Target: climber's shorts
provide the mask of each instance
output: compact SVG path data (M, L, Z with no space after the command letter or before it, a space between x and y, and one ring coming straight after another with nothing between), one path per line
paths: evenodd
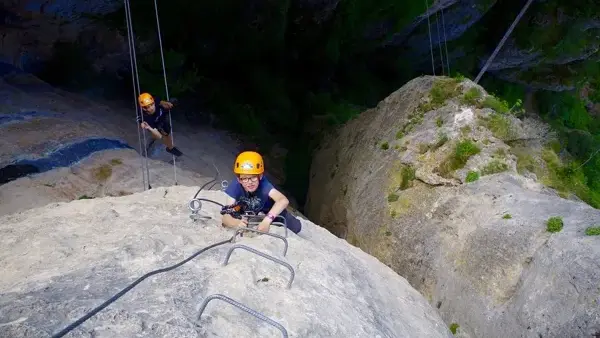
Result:
M293 232L297 234L301 231L302 225L299 219L298 219L293 215L286 210L283 210L280 214L280 216L284 217L286 221L287 228ZM280 226L276 224L275 224L273 225Z
M168 136L171 132L171 125L169 124L170 123L166 121L159 124L158 124L156 129L162 134L165 136Z

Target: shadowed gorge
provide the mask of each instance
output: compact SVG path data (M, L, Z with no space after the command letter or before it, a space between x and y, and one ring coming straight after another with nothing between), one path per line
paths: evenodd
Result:
M301 207L305 198L311 155L323 135L370 107L415 76L432 73L432 56L436 74L459 73L473 79L521 9L522 2L470 0L429 3L428 19L424 1L397 2L386 0L321 1L239 2L229 0L217 2L174 0L167 2L158 1L170 94L182 99L187 108L186 117L196 123L209 122L239 134L268 154L273 146L286 148L288 156L272 161L282 172L286 188L294 194ZM599 146L596 102L598 74L598 4L590 0L575 4L562 0L532 3L481 81L482 85L512 106L518 102L527 103L528 113L540 113L562 133L561 145L574 156L573 160L583 164ZM86 28L76 39L59 38L47 48L50 59L35 62L31 57L23 62L49 83L107 96L128 98L131 84L122 2L99 2L77 16L56 5L51 6L56 20L66 27L70 25ZM153 5L134 1L131 6L141 84L144 89L163 96L162 72L156 32L156 22ZM583 167L588 183L600 181L595 157ZM17 14L16 22L28 22ZM595 206L598 198L587 198ZM116 30L121 38L110 35ZM429 30L432 36L430 49Z

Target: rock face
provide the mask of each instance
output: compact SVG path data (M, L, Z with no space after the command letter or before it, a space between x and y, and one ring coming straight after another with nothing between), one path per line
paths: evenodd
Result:
M584 235L585 228L600 225L600 212L581 202L561 198L555 191L540 184L534 178L544 181L547 175L530 164L528 170L522 170L523 160L540 152L549 157L553 153L543 145L551 136L544 125L534 120L522 120L481 107L494 100L473 82L427 76L414 79L371 109L347 124L318 150L312 165L309 195L305 211L308 216L377 258L403 276L437 308L447 324L458 323L460 332L475 337L589 337L600 334L600 238ZM562 217L563 229L557 233L547 232L547 223L551 217ZM472 93L480 89L480 97Z
M45 205L52 202L61 202L81 198L91 198L109 195L116 196L134 193L143 190L142 159L139 154L139 141L134 108L126 109L122 103L92 101L84 97L53 88L30 74L0 63L0 98L3 102L0 111L0 215ZM173 111L173 128L175 143L185 155L177 164L176 172L168 162L172 157L165 150L165 146L160 141L150 148L148 166L151 186L165 186L179 184L194 186L204 184L215 176L217 167L220 174L219 180L232 180L231 167L238 150L238 144L225 133L208 128L200 128L189 126L182 117L184 111L176 107ZM145 144L150 143L150 135L146 134Z
M234 250L226 266L221 266L232 243L208 250L175 270L149 277L119 299L72 331L68 337L133 337L259 337L280 335L277 329L219 300L211 301L198 321L199 305L211 294L222 294L242 303L281 324L292 337L452 337L451 333L436 312L408 282L371 256L339 239L320 227L303 219L303 230L300 235L288 234L289 249L284 257L281 239L265 236L237 238L236 244L242 244L289 263L296 273L290 290L286 288L291 273L284 267L244 250ZM223 229L215 219L195 224L188 216L187 203L197 188L179 186L156 189L127 196L59 203L0 217L0 265L4 274L0 284L0 320L2 337L46 337L57 332L110 297L145 273L180 262L201 248L232 237L232 231ZM206 191L199 196L222 202L225 196L222 192ZM214 217L219 216L219 207L206 204L204 211ZM281 228L273 227L272 233L284 234Z

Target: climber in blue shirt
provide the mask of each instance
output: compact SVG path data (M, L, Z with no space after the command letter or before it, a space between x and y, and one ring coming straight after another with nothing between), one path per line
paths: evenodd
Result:
M262 156L256 152L246 151L238 155L234 165L234 169L237 179L230 184L225 192L229 197L228 204L231 205L241 201L244 205L245 211L250 211L256 213L262 212L266 215L256 229L268 233L271 224L277 216L282 216L286 221L287 228L297 234L301 231L302 225L300 221L285 209L290 201L279 191L274 187L264 175L264 166ZM227 227L246 227L248 224L246 219L237 219L228 214L224 214L222 220L223 225Z
M143 129L149 130L154 140L151 142L149 148L155 140L162 139L164 144L166 145L166 151L178 157L184 155L179 149L174 146L171 131L171 127L169 119L170 109L174 106L171 102L159 100L155 101L153 97L148 93L143 93L138 96L138 101L142 110L142 114L137 116L137 121Z

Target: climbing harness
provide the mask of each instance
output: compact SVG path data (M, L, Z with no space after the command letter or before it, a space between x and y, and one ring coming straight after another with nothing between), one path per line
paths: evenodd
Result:
M520 20L530 5L534 0L528 0L507 31L501 40L492 54L488 59L484 66L479 73L473 82L478 83L481 78L486 71L497 54Z
M141 93L139 82L139 78L137 60L135 49L135 38L133 29L130 5L130 0L124 0L125 13L130 56L130 60L132 72L132 79L134 91L134 101L136 112L136 118L140 118L142 124L144 122L142 113L137 101L137 96ZM148 156L148 149L145 130L140 132L140 127L137 125L138 134L138 138L140 146L140 156L143 156L142 163L143 184L144 190L151 189ZM170 101L166 72L163 49L158 12L157 1L154 0L154 4L158 36L161 58L165 88L166 100ZM172 153L172 159L175 185L178 185L176 167L176 156ZM173 147L175 144L173 126L171 113L169 113L169 123L171 127L170 136L173 142ZM142 143L142 138L139 134L143 135L143 146Z
M242 235L245 232L252 232L280 239L284 242L283 256L285 257L287 253L288 245L287 239L277 234L262 231L250 228L238 228L231 238L212 244L201 249L182 261L169 267L155 270L147 273L133 282L103 303L87 313L75 321L59 332L53 335L52 338L57 338L62 337L117 300L137 285L150 276L173 270L190 261L201 254L213 248L230 243L234 243L238 235ZM287 338L288 336L287 330L280 324L261 313L233 299L221 294L213 294L206 297L201 305L197 318L198 323L209 302L215 299L221 300L273 326L281 331L282 337ZM287 284L287 289L291 288L295 276L295 272L293 268L289 263L245 245L235 244L229 248L222 265L227 266L234 250L239 249L245 250L272 261L285 267L290 271L290 278ZM210 202L220 206L224 205L216 201L197 197L201 190L213 181L217 181L218 175L214 179L203 185L195 195L193 200L201 200ZM285 225L285 219L281 217L286 230L286 236L287 238L287 225Z

